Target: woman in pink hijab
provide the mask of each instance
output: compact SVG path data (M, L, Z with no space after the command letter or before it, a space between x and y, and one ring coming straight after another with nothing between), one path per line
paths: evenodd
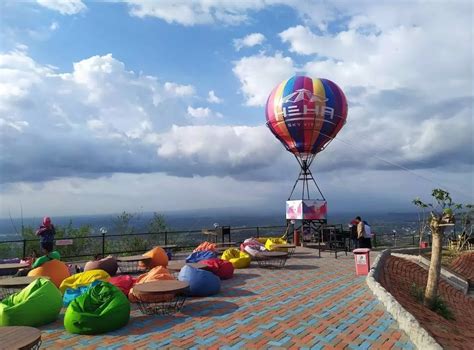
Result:
M56 232L54 226L51 222L51 218L49 217L44 217L43 222L39 229L36 231L36 235L40 237L40 243L41 247L46 255L50 253L53 249L54 237Z

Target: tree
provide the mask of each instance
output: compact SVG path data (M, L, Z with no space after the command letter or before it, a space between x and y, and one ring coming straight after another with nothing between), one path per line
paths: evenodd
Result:
M474 213L474 205L469 204L464 206L466 210L460 214L461 228L461 234L459 235L459 239L457 249L459 252L465 249L467 244L473 241L473 226L472 221Z
M421 243L423 242L423 237L428 227L427 219L428 219L426 210L429 206L427 204L423 203L419 197L416 197L412 202L414 205L420 208L420 210L418 213L419 235L419 247L421 247Z
M442 244L445 228L449 226L454 226L455 219L453 209L458 209L462 206L453 202L449 192L439 189L433 189L432 196L436 202L436 204L427 204L418 199L414 200L413 203L419 207L431 208L429 220L429 225L432 235L432 246L431 259L429 268L427 284L425 289L424 298L424 304L431 308L433 306L438 294L438 288L441 268Z
M154 212L152 218L149 223L148 228L148 232L152 233L156 233L163 232L167 230L167 227L164 216L155 212Z

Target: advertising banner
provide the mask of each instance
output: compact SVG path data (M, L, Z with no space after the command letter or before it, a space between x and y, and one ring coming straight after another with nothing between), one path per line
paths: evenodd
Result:
M327 220L327 202L322 200L291 200L286 202L286 219L291 220Z

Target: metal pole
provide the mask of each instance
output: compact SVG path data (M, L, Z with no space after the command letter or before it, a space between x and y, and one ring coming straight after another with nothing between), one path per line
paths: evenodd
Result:
M105 257L105 233L102 233L102 258Z
M26 256L26 241L27 240L23 239L23 258L27 257Z
M168 243L168 233L169 232L165 231L165 245L169 244Z
M256 229L257 233L257 239L260 235L259 234L259 228L257 225Z

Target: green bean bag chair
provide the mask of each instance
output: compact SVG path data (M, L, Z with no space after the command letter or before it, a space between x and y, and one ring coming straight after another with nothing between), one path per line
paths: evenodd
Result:
M38 327L53 322L57 319L62 307L62 295L54 284L49 280L42 278L38 278L18 293L13 294L4 299L0 303L0 327L7 326L25 326Z
M32 265L32 268L36 268L51 260L60 260L60 256L59 252L55 251L52 251L52 252L37 259L35 261Z
M116 330L124 326L128 323L130 316L130 304L127 298L121 290L115 286L107 282L100 281L99 283L88 290L88 291L74 299L69 305L66 311L64 319L64 327L68 332L76 334L86 334L91 335L104 333Z
M245 252L240 251L239 249L233 248L229 248L223 252L223 253L220 259L229 261L233 266L236 269L245 268L249 267L251 260L251 256Z

